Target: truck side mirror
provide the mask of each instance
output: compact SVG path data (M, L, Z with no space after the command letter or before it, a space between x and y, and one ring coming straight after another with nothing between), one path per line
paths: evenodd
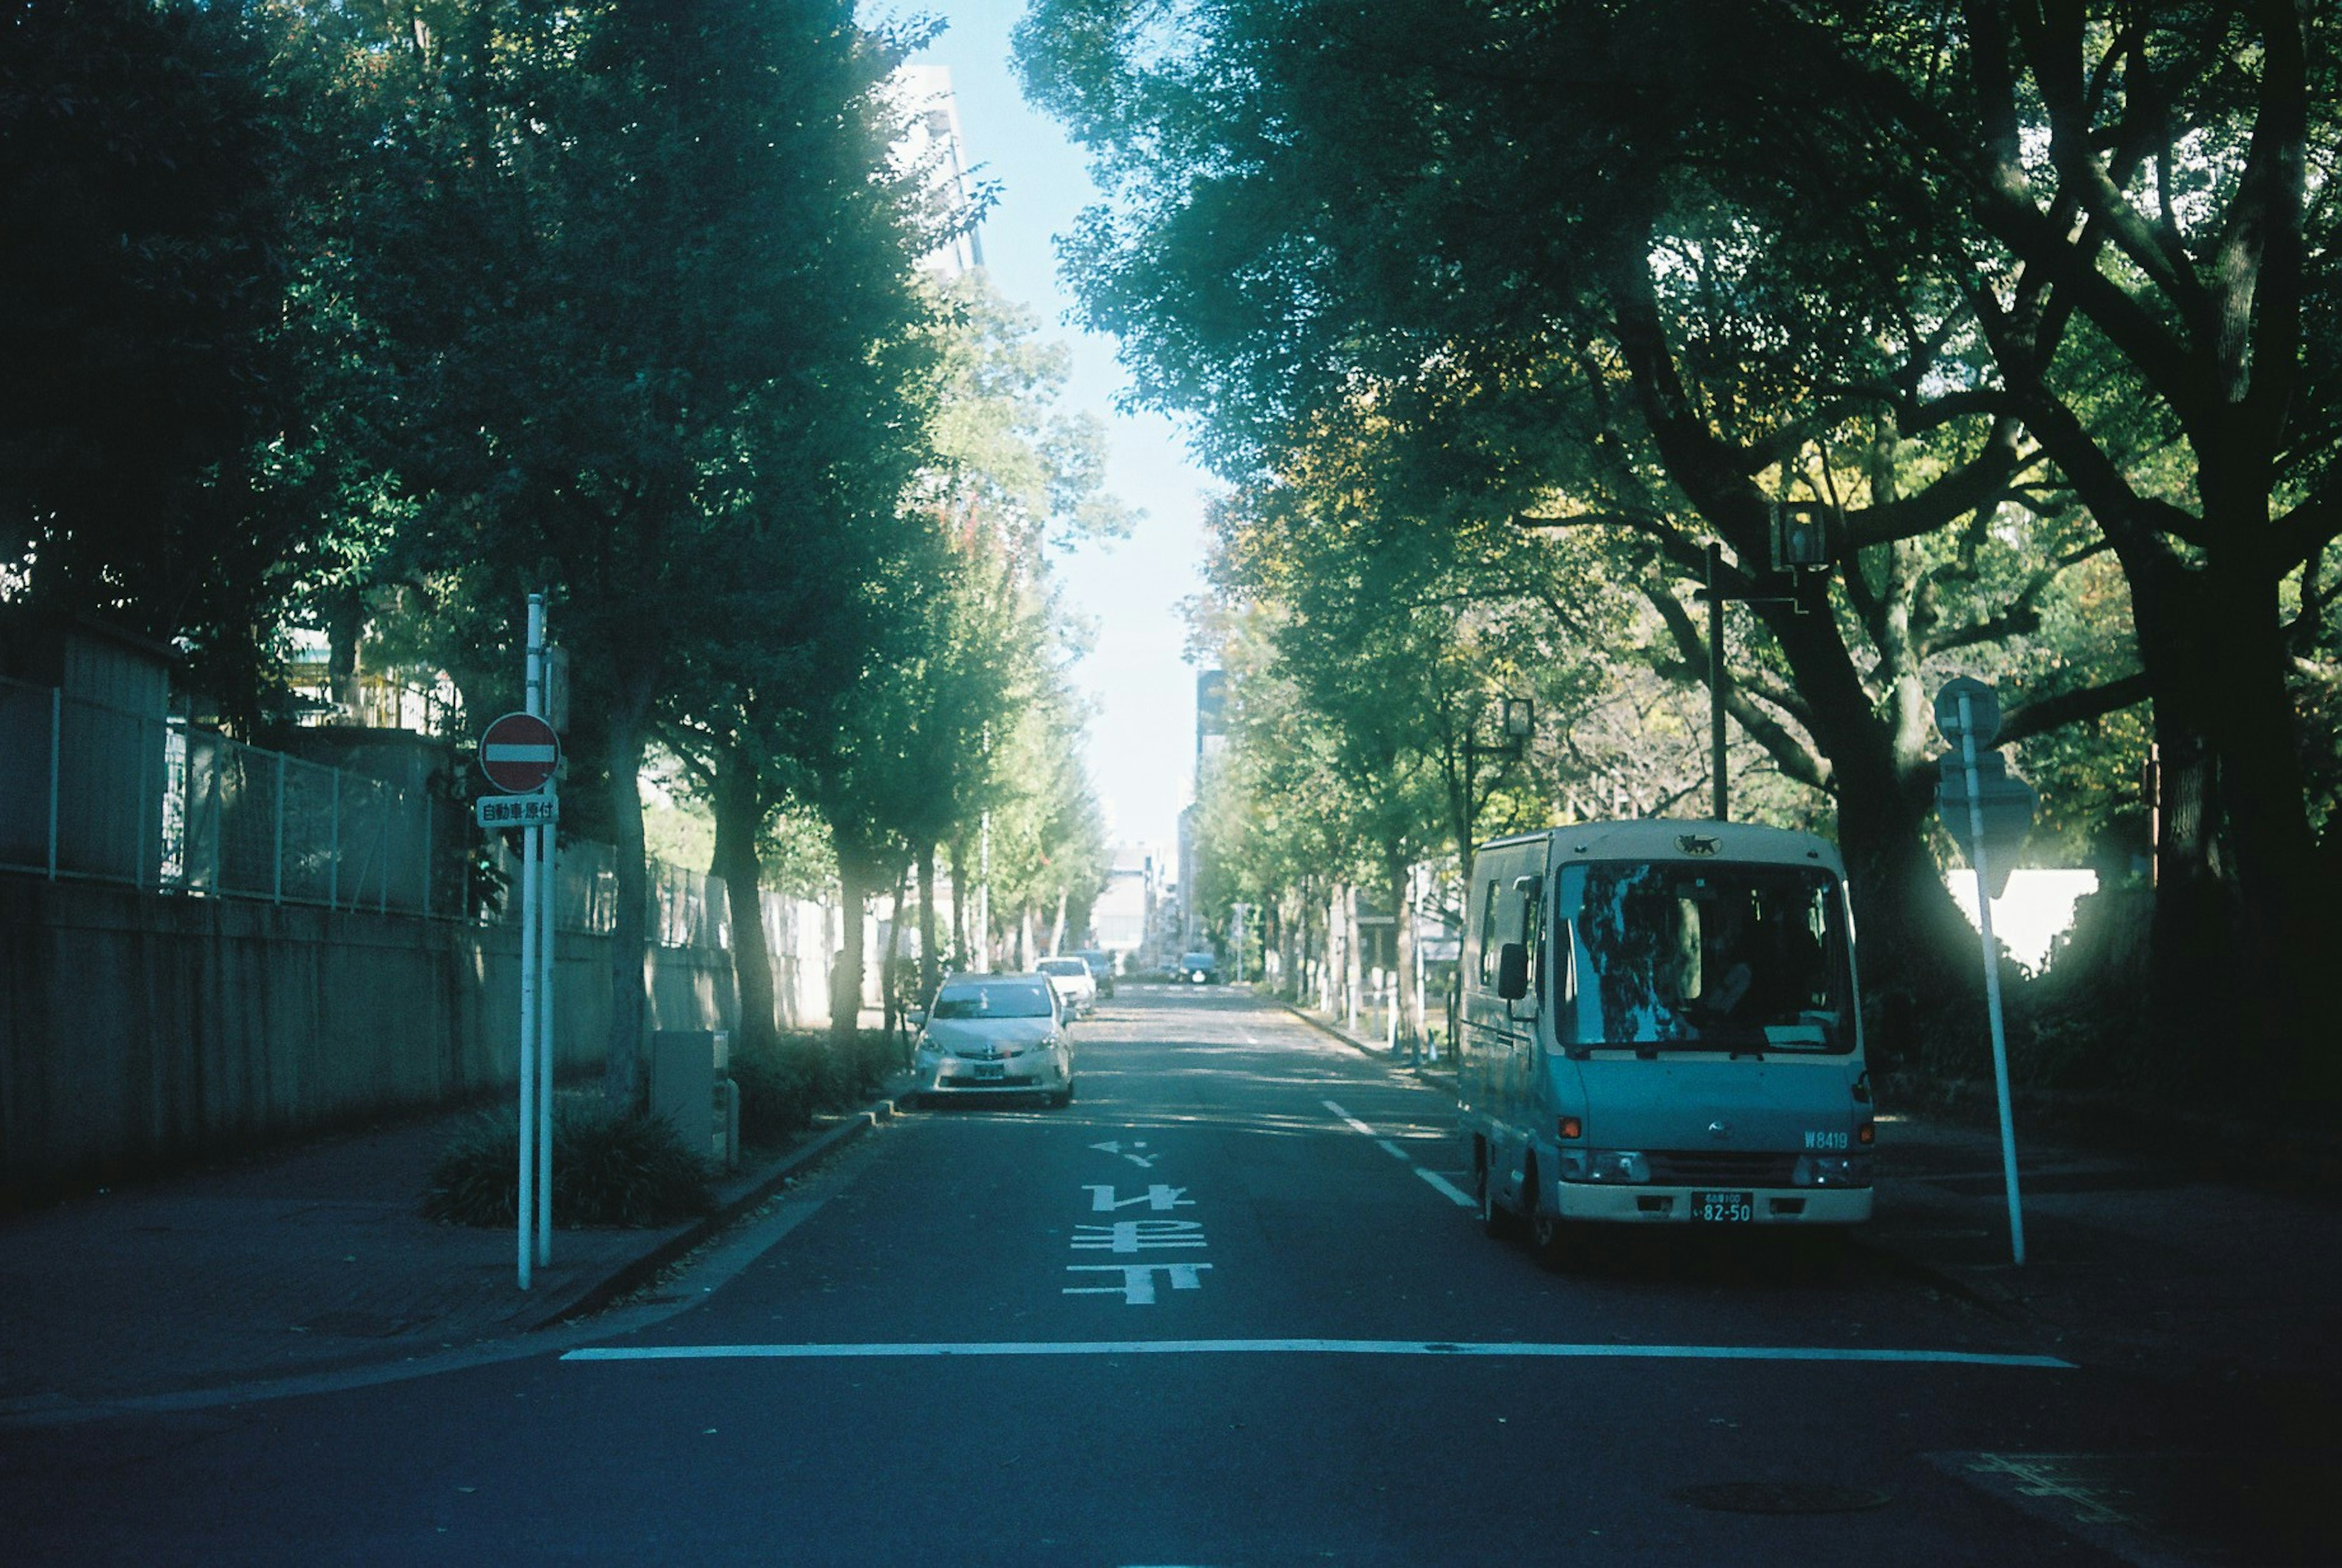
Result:
M1496 986L1498 998L1509 1002L1520 999L1527 994L1528 968L1526 947L1517 941L1503 944L1499 951Z

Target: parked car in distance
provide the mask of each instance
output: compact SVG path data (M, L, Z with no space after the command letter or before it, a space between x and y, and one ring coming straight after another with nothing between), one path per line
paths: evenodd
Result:
M1215 954L1200 951L1188 953L1182 956L1174 973L1173 979L1179 983L1208 984L1216 983L1219 977Z
M1079 950L1076 954L1089 965L1100 998L1111 998L1115 994L1116 958L1112 953L1103 950Z
M1066 998L1075 1015L1086 1015L1095 1012L1098 991L1096 980L1086 962L1078 956L1068 954L1046 957L1037 962L1036 968Z
M1076 1091L1072 1050L1063 1024L1070 1009L1050 977L1038 974L956 975L942 984L923 1023L915 1051L916 1098L928 1102L1037 1094L1056 1107L1069 1104Z

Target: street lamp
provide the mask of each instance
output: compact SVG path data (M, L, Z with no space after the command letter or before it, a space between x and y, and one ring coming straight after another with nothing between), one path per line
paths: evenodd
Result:
M1770 534L1771 584L1752 577L1749 591L1735 593L1725 590L1720 543L1711 541L1705 546L1705 585L1694 596L1705 599L1708 608L1709 684L1711 694L1711 753L1713 814L1716 821L1729 820L1726 716L1729 674L1725 654L1724 604L1728 601L1754 604L1787 604L1799 615L1807 611L1802 573L1828 570L1832 565L1828 527L1830 509L1819 503L1781 502L1772 507ZM1756 591L1761 586L1787 586L1787 593ZM1777 581L1784 573L1790 576L1786 585Z
M1462 744L1467 767L1481 757L1504 761L1516 761L1522 756L1534 732L1534 704L1531 699L1507 696L1500 699L1500 741L1493 745L1480 745L1468 732Z

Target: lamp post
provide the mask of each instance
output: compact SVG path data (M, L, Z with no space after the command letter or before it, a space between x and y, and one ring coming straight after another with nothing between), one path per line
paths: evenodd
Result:
M1727 592L1723 585L1722 545L1709 541L1704 551L1704 585L1698 595L1707 603L1713 818L1728 821L1728 784L1726 718L1729 677L1726 654L1724 606L1727 600L1751 604L1787 604L1800 615L1807 609L1798 572L1828 569L1831 564L1828 537L1828 509L1819 504L1782 502L1772 507L1770 538L1773 574L1791 573L1788 593Z
M1522 756L1534 730L1534 704L1532 699L1506 696L1500 700L1500 740L1493 745L1481 745L1467 731L1462 746L1468 773L1475 763L1483 757L1504 761L1516 761Z

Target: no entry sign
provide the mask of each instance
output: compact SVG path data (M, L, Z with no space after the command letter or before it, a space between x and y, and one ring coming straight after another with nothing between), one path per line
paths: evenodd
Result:
M495 720L483 733L478 749L481 769L492 784L505 793L522 794L538 791L552 778L560 759L559 742L555 733L545 720L526 713L510 713Z

